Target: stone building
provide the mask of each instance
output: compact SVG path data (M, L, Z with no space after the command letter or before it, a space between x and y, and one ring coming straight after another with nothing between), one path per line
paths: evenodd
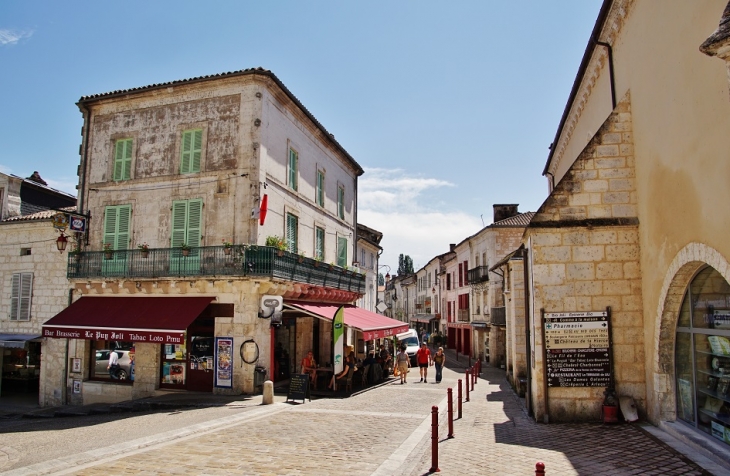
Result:
M606 386L633 400L640 416L725 459L730 438L730 379L724 374L730 358L730 244L726 236L730 226L729 189L730 103L727 62L730 49L730 6L725 0L680 1L606 0L601 8L543 170L551 191L524 233L523 249L501 264L513 279L508 287L516 323L521 309L527 312L525 353L514 352L515 374L521 374L524 360L529 407L539 421L598 420L612 402L605 397ZM576 322L586 319L575 328L583 337L567 333L546 341L544 335L556 336L554 323ZM584 354L570 362L564 352L561 338ZM591 330L596 321L608 323L607 332ZM579 370L571 374L560 369L573 365ZM593 342L596 350L585 351L584 344ZM608 350L608 361L597 355L601 350ZM596 364L595 373L580 369Z
M58 212L51 208L70 211L76 200L72 195L50 188L36 171L31 177L25 179L12 175L0 174L0 279L3 291L0 307L0 399L13 394L21 393L38 400L41 405L62 403L61 381L56 382L56 392L48 388L50 381L46 379L47 369L55 367L58 356L47 353L42 343L40 326L68 304L68 283L66 279L66 256L59 253L56 243L60 235L51 222Z
M140 398L170 389L234 394L255 392L265 379L286 382L310 349L319 363L333 362L331 322L337 307L345 304L346 346L380 338L385 330L401 325L371 312L349 305L365 294L365 277L354 267L357 238L357 180L364 170L271 71L257 68L82 97L78 103L84 119L79 176L79 210L92 218L82 251L68 265L72 304L45 324L42 332L53 355L66 355L50 372L53 383L73 369L64 389L71 403L110 402ZM118 354L122 373L106 370L111 352Z
M372 312L377 312L376 306L378 302L377 287L378 289L378 281L377 272L379 264L379 256L382 251L380 244L383 234L378 231L358 223L357 226L357 248L355 254L358 269L365 274L365 293L357 302L357 306Z

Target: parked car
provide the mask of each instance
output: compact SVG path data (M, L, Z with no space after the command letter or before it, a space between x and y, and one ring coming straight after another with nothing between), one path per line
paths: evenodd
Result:
M396 335L398 343L398 349L396 349L396 353L400 351L400 346L405 345L406 347L406 352L410 359L412 368L413 367L417 366L416 358L416 354L420 347L417 331L413 329L409 329L409 330L403 333Z
M110 350L97 350L95 354L95 376L98 377L109 375L109 371L107 368L110 354ZM131 362L128 350L116 350L118 361L120 368L117 374L118 380L128 380L130 373L130 366Z

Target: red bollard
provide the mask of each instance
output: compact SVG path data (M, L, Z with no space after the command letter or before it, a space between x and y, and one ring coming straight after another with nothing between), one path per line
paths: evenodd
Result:
M471 373L472 377L471 384L471 389L473 392L474 388L474 385L476 381L476 370L472 368Z
M535 472L535 476L544 476L545 474L545 467L544 463L540 462L537 462L536 465Z
M471 379L470 375L470 371L468 368L466 371L466 381L465 379L466 394L465 401L468 402L470 401L469 393L470 389L470 383Z
M429 471L432 472L440 472L440 469L438 467L438 406L432 406L432 465Z
M448 433L447 438L454 438L453 421L453 401L452 388L447 388L448 406Z
M457 415L458 419L462 419L462 380L458 378L458 389L457 396L458 400L457 401L457 407L458 411Z

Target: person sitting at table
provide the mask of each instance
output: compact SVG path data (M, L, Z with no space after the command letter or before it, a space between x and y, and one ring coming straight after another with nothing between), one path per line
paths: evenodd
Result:
M353 369L354 363L349 356L344 360L343 370L339 374L333 375L327 388L335 390L335 384L337 383L342 384L344 380L346 380L349 372L352 367Z
M302 360L301 363L301 373L309 375L313 388L316 388L316 377L317 369L316 362L313 356L313 352L310 350Z

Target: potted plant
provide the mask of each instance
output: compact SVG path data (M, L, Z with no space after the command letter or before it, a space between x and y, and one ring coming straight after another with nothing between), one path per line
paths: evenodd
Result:
M224 253L225 255L229 255L231 254L232 246L232 242L230 242L224 239L222 242L224 249Z
M74 257L75 261L79 261L82 255L82 251L80 246L78 243L70 252L69 250L69 255Z
M114 251L111 243L104 243L103 246L104 256L106 260L111 260L113 256L113 251Z
M149 250L149 246L146 242L141 244L140 245L139 243L138 248L141 252L142 258L148 258Z
M283 253L286 249L286 244L283 238L275 235L267 236L265 244L266 246L273 247L277 249L277 256L283 256Z
M298 260L299 263L303 263L305 257L305 253L303 251L299 253Z
M182 256L183 256L187 257L190 253L191 248L188 244L184 243L183 242L180 246Z
M315 267L319 267L323 260L322 261L322 257L318 256L317 255L314 259L314 265Z

